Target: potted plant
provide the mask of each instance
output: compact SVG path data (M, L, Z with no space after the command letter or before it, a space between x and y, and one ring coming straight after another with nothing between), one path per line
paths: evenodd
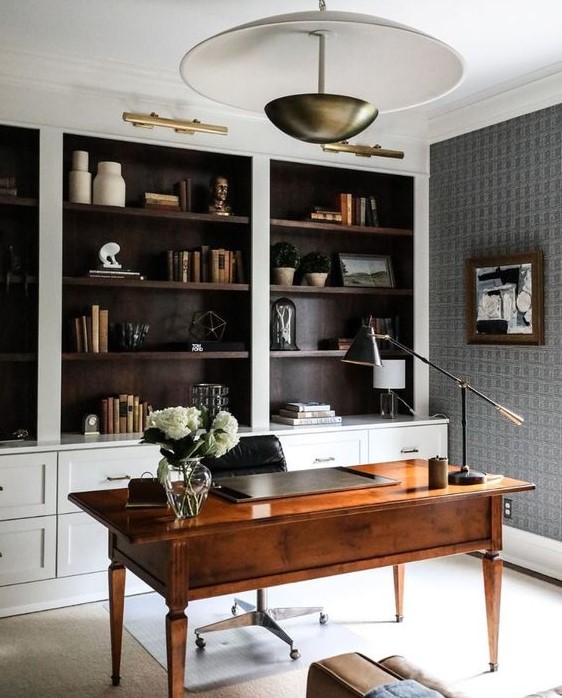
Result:
M283 285L292 285L295 271L299 264L300 258L300 253L297 247L291 243L284 241L280 241L271 246L271 262L273 283Z
M299 266L299 270L306 280L308 286L324 286L328 275L331 269L331 262L330 257L320 252L315 251L307 254L302 258Z

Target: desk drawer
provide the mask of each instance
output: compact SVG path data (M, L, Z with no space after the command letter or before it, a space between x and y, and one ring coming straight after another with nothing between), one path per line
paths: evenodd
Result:
M0 522L0 586L41 580L55 577L56 516L47 516Z
M368 447L368 441L367 432L363 430L355 430L351 431L327 432L316 434L303 434L279 435L287 462L289 470L297 470L354 465L366 462Z
M443 424L382 428L369 430L369 463L409 459L414 458L429 458L437 455L447 457L447 425Z
M56 510L56 453L30 453L28 454L8 455L0 457L0 520L16 519L26 517L33 517L54 514Z
M58 507L59 513L69 513L76 512L80 510L68 501L67 497L70 492L125 488L132 477L138 477L147 471L155 475L160 458L159 447L150 445L129 447L80 450L59 452L59 480Z

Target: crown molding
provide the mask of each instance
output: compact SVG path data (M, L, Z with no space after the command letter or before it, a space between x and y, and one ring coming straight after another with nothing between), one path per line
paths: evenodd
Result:
M451 109L444 113L429 119L428 126L429 144L452 138L460 135L496 124L513 118L561 103L562 85L562 69L554 73L544 77L538 77L524 84L511 87L492 95L482 95L481 99Z

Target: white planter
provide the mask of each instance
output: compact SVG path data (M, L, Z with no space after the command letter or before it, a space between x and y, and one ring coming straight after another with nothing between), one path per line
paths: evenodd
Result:
M328 274L324 273L317 272L315 273L309 273L305 274L306 283L310 286L325 286Z
M283 285L288 286L293 284L293 280L295 272L295 269L291 267L278 267L273 269L272 273L273 277L273 283L277 285Z
M105 161L98 163L98 171L93 184L93 203L99 205L116 206L125 207L125 193L126 189L125 182L121 174L121 163Z

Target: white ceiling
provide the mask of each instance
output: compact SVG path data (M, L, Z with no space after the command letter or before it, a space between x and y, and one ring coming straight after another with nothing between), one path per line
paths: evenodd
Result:
M270 15L318 10L318 0L140 0L0 0L0 79L76 88L113 90L124 94L154 96L182 103L204 105L212 104L188 89L179 76L179 64L186 51L197 43L220 31ZM454 106L465 104L562 70L562 0L389 0L327 0L327 9L372 14L408 25L450 44L465 59L466 69L464 80L454 92L423 108L429 117L443 114Z

